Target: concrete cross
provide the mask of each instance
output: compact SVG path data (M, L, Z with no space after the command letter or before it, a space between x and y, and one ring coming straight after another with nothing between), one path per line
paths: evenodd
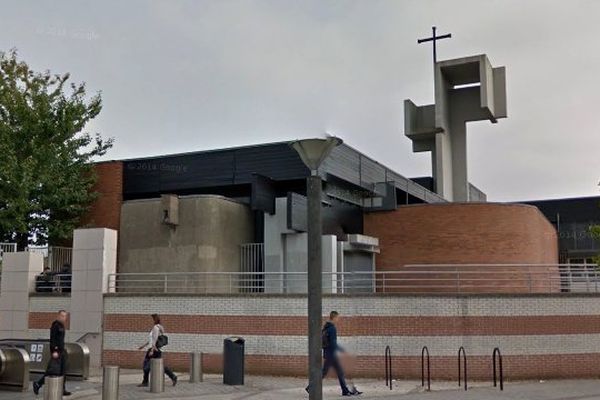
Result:
M434 191L450 201L465 202L478 199L470 194L477 192L468 181L466 127L467 122L488 120L494 123L500 118L507 117L506 102L505 67L493 67L485 54L474 56L435 62L435 104L418 106L409 100L405 100L404 108L405 135L413 141L413 152L432 152L432 172L434 183ZM422 40L433 40L442 36L435 36L435 29L433 38Z

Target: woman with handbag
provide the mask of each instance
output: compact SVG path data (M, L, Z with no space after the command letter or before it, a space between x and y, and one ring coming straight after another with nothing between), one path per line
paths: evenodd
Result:
M142 350L148 346L150 347L146 352L143 364L143 382L137 387L147 387L149 383L150 365L151 359L158 358L162 358L162 347L168 343L168 339L165 333L164 328L161 324L160 318L158 314L152 314L151 316L154 324L149 334L149 340L143 345L138 348ZM165 373L172 381L174 387L177 383L178 378L171 369L166 366L164 368Z

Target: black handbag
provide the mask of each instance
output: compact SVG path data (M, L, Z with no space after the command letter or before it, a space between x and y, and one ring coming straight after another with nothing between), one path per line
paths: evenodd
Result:
M157 339L155 345L157 349L159 349L167 345L168 345L168 338L164 333L163 327L159 325L160 333L160 334Z
M158 336L156 343L156 348L159 349L167 345L168 345L168 338L166 335L162 334Z

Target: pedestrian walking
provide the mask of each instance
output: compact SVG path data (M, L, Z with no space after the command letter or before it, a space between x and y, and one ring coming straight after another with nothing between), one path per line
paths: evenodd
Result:
M350 392L354 395L359 395L363 393L358 390L354 381L354 377L356 376L356 369L357 361L354 352L345 345L344 348L345 351L340 359L342 367L345 371L346 383L349 388Z
M357 390L351 391L348 387L345 380L343 369L338 356L338 353L343 353L346 351L337 343L337 331L336 324L339 320L339 313L336 311L330 311L329 319L322 328L322 344L324 364L322 370L322 377L325 378L331 367L335 370L342 392L342 396L349 396L358 395L362 393ZM304 389L309 393L309 385Z
M66 367L65 336L66 329L65 326L67 319L67 312L64 310L59 310L56 320L52 324L50 330L50 351L51 357L48 363L45 373L38 381L34 381L33 386L33 391L38 396L40 388L44 385L46 376L63 376L63 396L69 396L72 394L66 390L66 375L65 377Z
M139 351L149 347L145 354L143 365L143 382L137 386L139 387L146 387L149 385L150 363L152 359L158 358L162 358L162 348L167 344L168 340L165 334L164 328L161 324L160 318L158 314L152 314L153 326L149 334L148 341L143 345L139 347ZM171 380L174 387L177 383L178 379L171 369L166 366L164 368L165 373Z

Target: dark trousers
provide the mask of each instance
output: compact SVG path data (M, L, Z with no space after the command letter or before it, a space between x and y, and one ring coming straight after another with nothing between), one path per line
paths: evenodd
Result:
M162 353L160 350L154 351L152 355L150 355L150 349L146 353L143 364L143 383L146 384L149 382L150 367L150 363L151 359L156 358L162 358ZM165 374L173 381L177 378L176 377L172 370L165 365L164 370Z
M51 358L47 366L45 373L37 382L40 387L44 385L46 376L63 376L63 391L66 384L66 374L65 376L66 368L66 353L63 351L59 353L59 358L55 359Z
M340 385L343 394L350 392L345 381L344 372L342 367L337 356L333 354L332 355L326 354L324 356L324 363L322 373L324 379L330 369L332 366L337 375Z

